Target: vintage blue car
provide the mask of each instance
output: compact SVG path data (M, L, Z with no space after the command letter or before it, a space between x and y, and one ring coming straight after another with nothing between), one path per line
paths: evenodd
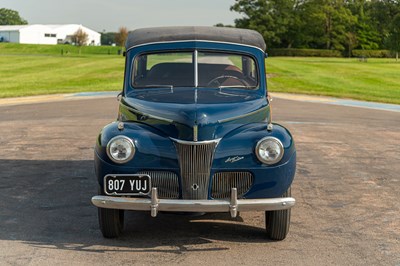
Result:
M288 233L290 222L290 209L295 203L290 190L296 167L296 152L293 138L287 129L271 121L270 99L267 92L265 61L265 42L260 34L252 30L212 27L161 27L140 29L130 32L126 44L126 64L123 90L119 97L119 111L117 120L104 127L97 139L95 150L95 169L99 186L99 195L92 197L92 203L98 207L99 225L105 238L118 237L123 229L125 210L148 211L155 218L159 212L193 213L228 212L234 217L245 211L265 211L266 236L275 240L283 240Z

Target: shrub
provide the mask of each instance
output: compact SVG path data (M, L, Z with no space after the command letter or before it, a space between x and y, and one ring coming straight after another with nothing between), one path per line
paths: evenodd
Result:
M360 57L371 58L391 58L393 57L392 53L388 50L353 50L352 52L352 56L362 58Z
M267 51L268 55L273 56L277 56L308 57L341 57L343 56L341 52L336 50L313 49L303 49L283 48L279 48L275 49L267 49Z

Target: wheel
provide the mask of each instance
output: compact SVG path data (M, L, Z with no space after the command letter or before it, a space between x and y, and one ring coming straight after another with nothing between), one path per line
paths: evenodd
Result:
M120 236L121 233L123 229L124 223L124 210L112 209L98 208L98 214L100 230L105 238L114 238Z
M266 211L265 214L265 221L267 237L273 240L281 240L285 239L289 231L290 223L291 209L286 209L288 210ZM290 188L281 196L284 197L290 197L291 195L291 188Z
M124 210L114 209L98 208L98 214L99 226L102 233L105 238L115 238L119 236L122 232L124 225ZM104 195L104 193L100 187L98 189L98 194L100 195Z

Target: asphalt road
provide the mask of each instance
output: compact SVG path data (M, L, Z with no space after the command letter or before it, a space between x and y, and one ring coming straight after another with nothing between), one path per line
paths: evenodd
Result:
M292 189L293 196L298 200L292 212L291 230L286 240L279 242L268 241L264 236L264 218L261 212L242 213L240 218L233 221L226 215L217 214L193 217L162 214L152 219L148 213L129 213L124 236L115 240L104 239L98 228L96 208L90 204L90 199L97 191L92 158L95 139L102 126L115 119L117 111L117 103L113 97L93 99L7 106L0 107L0 265L121 265L126 264L241 265L400 265L400 209L399 205L400 179L400 113L280 99L275 99L273 103L273 119L289 128L294 135L298 152L297 174Z

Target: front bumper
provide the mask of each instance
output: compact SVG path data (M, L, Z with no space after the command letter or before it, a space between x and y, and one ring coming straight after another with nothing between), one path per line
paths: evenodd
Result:
M151 211L151 216L156 218L158 211L175 212L230 212L232 218L237 216L238 212L251 211L268 211L289 209L295 205L295 199L291 197L264 199L237 199L237 189L232 187L230 200L193 200L171 199L159 199L158 197L157 188L152 188L151 199L147 198L133 198L123 197L101 196L101 195L92 197L92 203L96 206L102 208L147 211Z

